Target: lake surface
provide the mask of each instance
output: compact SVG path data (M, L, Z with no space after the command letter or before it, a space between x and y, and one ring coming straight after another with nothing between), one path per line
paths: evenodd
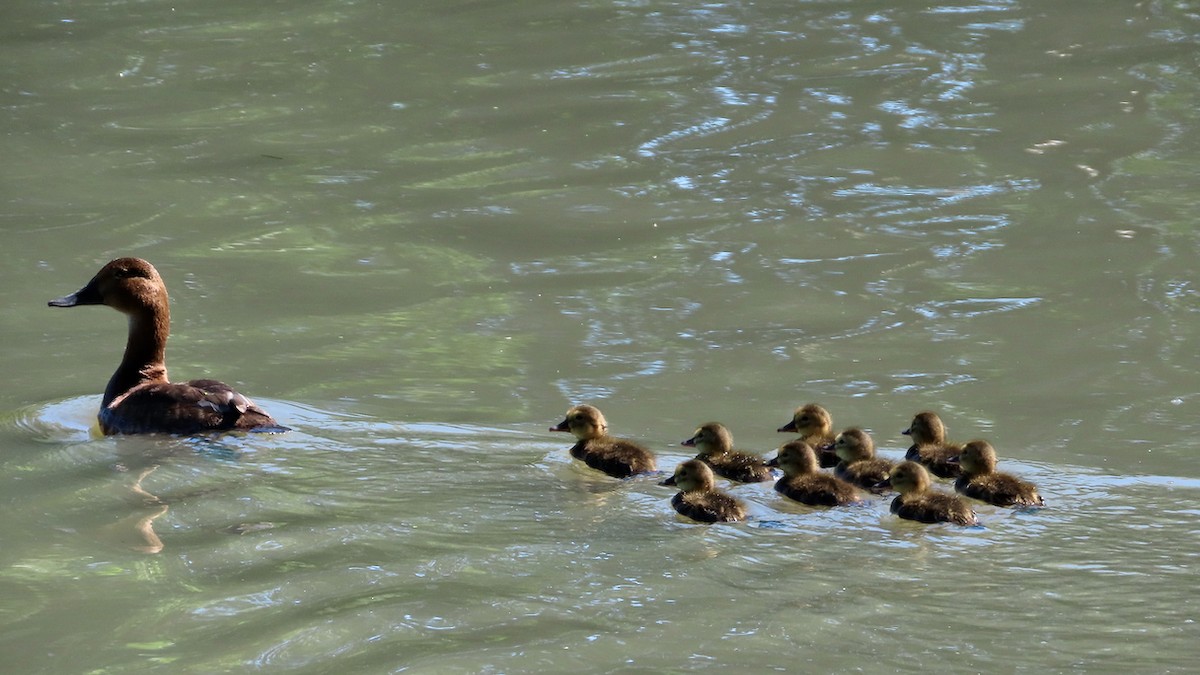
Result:
M1200 355L1200 234L1194 224L1200 132L1200 17L1189 3L1073 1L936 5L867 2L352 2L11 2L0 13L4 127L0 140L0 314L6 342L0 403L0 671L16 673L411 672L1193 672L1198 662ZM726 486L751 508L749 523L706 526L678 519L655 476L615 481L571 461L567 435L546 432L574 402L602 407L616 434L646 442L667 472L690 455L679 444L703 421L724 421L741 447L768 454L791 437L774 431L809 400L831 409L837 427L865 426L887 458L902 456L914 412L939 410L955 439L990 438L1006 470L1037 482L1049 506L1022 511L977 504L981 527L925 526L890 516L884 496L857 508L813 509L784 501L767 484ZM294 429L285 435L101 438L93 428L101 391L120 357L126 322L109 308L48 309L45 302L78 289L107 260L131 254L154 262L172 293L171 375L225 379Z

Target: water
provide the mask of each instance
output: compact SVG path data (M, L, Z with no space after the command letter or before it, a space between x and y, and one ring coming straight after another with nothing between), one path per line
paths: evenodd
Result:
M8 3L0 27L5 109L0 314L8 344L1 395L0 662L3 672L495 672L765 670L896 672L1180 672L1194 670L1197 627L1191 585L1197 557L1197 236L1191 222L1197 136L1196 15L1186 4L1078 2L897 6L866 2L663 3L313 2L295 3ZM666 471L688 456L678 444L703 421L724 421L742 447L769 453L795 405L822 401L839 426L866 425L887 457L902 455L908 421L920 409L940 410L954 438L989 437L1006 469L1038 483L1049 507L1021 512L980 505L981 528L916 525L891 518L881 497L860 508L815 510L783 502L766 484L732 487L754 514L748 524L703 526L678 520L652 477L620 482L583 470L566 455L569 439L546 432L572 402L601 406L618 434L650 443ZM219 377L258 400L293 433L206 438L99 438L91 428L100 393L119 357L125 322L108 308L46 309L118 254L153 260L170 287L174 322L168 358L174 378Z

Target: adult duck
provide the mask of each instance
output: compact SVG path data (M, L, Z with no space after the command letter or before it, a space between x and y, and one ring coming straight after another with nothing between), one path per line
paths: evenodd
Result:
M771 480L773 476L764 459L757 455L733 449L733 434L723 425L716 422L710 422L699 427L690 438L681 442L683 446L696 448L698 452L695 458L707 463L717 475L738 482L761 482Z
M206 379L172 383L168 380L165 362L165 347L169 335L170 315L166 287L157 270L147 261L136 258L121 258L109 262L79 291L47 303L52 307L73 307L87 305L107 305L127 315L129 330L123 358L106 386L98 417L103 434L135 434L152 433L193 434L202 432L234 430L276 432L287 430L249 399L222 382Z
M788 432L801 434L798 439L809 444L817 455L820 467L825 468L835 467L840 460L834 448L835 438L831 414L819 404L810 403L799 407L794 411L792 420L776 430L782 433Z
M919 462L935 475L942 478L953 478L960 475L960 466L951 459L958 456L962 449L962 444L952 443L946 440L946 430L944 424L938 415L931 411L924 411L915 415L909 427L900 433L912 437L913 444L906 452L905 459Z
M635 442L610 436L606 419L598 408L587 404L570 407L561 423L548 430L558 432L571 432L578 441L570 448L570 454L587 465L614 477L623 478L656 470L656 461L650 451Z
M834 476L820 472L816 455L812 447L804 441L795 440L785 444L780 448L776 457L769 461L767 465L780 467L785 475L776 482L774 487L776 491L788 498L808 505L833 506L861 503L862 500L855 486Z
M926 523L950 522L965 526L978 525L978 520L974 511L957 495L932 489L930 475L923 465L913 461L905 461L898 464L889 474L889 481L892 487L900 493L891 503L890 511L902 518Z
M682 515L697 521L707 523L743 521L746 517L746 508L742 502L715 488L715 476L708 464L693 458L678 465L673 475L659 484L667 486L677 486L680 490L671 500L672 507Z
M1044 501L1033 483L996 470L997 458L993 446L985 440L974 440L966 444L958 458L963 474L955 481L955 490L963 495L998 506L1044 506Z
M833 469L836 477L863 488L878 491L886 487L888 472L894 467L894 461L876 457L873 440L867 432L859 428L850 428L838 435L834 445L841 462Z

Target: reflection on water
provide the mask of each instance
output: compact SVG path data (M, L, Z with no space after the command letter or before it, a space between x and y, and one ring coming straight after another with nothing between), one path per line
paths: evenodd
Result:
M626 649L636 664L665 665L661 650L642 650L637 644L695 643L697 631L710 636L688 651L722 663L747 649L762 650L759 665L782 668L795 643L810 650L861 623L866 627L848 650L854 656L957 645L997 659L1031 614L1054 619L1036 639L1054 638L1057 658L1074 652L1073 663L1099 645L1067 624L1096 626L1119 620L1135 630L1138 607L1157 607L1158 621L1188 618L1161 581L1187 574L1188 565L1159 538L1191 529L1199 481L1179 477L1114 475L1084 467L1002 459L1003 468L1037 482L1049 505L1043 509L1004 509L976 503L982 527L926 526L889 515L890 494L845 509L804 507L775 494L771 482L728 486L751 507L747 524L701 526L676 516L656 476L617 481L585 468L567 456L568 442L536 429L393 423L357 415L334 414L276 400L268 403L297 430L285 435L228 435L209 438L59 438L8 460L8 473L26 476L19 519L26 534L6 550L6 584L28 599L47 595L63 579L105 579L108 598L168 593L170 612L130 613L111 627L116 646L101 651L107 661L132 664L148 657L187 661L199 670L239 666L315 667L336 649L366 668L521 662L546 659L567 644L566 663L616 663L611 650ZM62 420L79 426L93 401L88 397L26 410L2 432L9 437ZM11 620L30 626L66 621L85 633L101 629L55 605L36 602ZM151 522L165 557L149 568L121 551L148 545L138 539ZM936 608L937 620L922 620L923 640L904 630L918 607ZM661 464L671 467L690 456L665 443L658 448ZM1023 669L1046 661L1025 653L1004 655ZM899 439L882 454L900 458ZM979 604L990 607L986 621L974 613Z

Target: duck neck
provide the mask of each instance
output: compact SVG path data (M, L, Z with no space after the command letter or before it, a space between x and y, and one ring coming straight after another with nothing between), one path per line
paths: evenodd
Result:
M165 364L165 346L169 331L169 309L162 309L130 315L127 342L122 361L107 384L101 407L106 407L116 398L134 387L147 382L168 382Z

